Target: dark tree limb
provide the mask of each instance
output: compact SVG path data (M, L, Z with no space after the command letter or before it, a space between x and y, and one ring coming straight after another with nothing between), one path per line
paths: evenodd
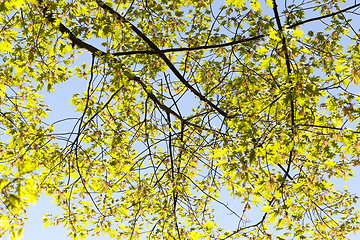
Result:
M134 25L128 21L117 12L107 5L101 1L97 0L97 4L106 11L113 15L116 19L122 22L127 23L134 32L142 39L147 43L150 48L157 52L159 52L158 56L163 60L170 69L176 76L181 82L183 84L202 101L209 105L209 106L215 110L224 117L226 118L230 118L231 116L229 115L223 110L209 100L198 91L187 81L173 64L159 48L139 29Z

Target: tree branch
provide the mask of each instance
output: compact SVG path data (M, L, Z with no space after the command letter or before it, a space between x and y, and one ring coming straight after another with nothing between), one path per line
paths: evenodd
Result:
M161 53L161 50L144 34L134 25L128 21L117 12L107 5L101 1L97 0L97 4L106 11L110 12L117 20L127 23L134 32L149 45L149 47L153 49L154 51L159 52L158 56L162 59L171 70L182 83L201 100L206 103L220 114L226 118L229 118L230 116L220 108L213 103L205 97L190 84L175 67L171 61L166 57L164 53Z
M185 47L169 49L165 49L157 51L151 50L135 51L121 52L117 53L113 53L113 56L124 56L136 54L144 54L155 55L163 53L176 52L194 51L201 50L212 49L231 46L260 39L267 36L262 34L254 37L236 40L230 42L219 44L203 46L191 47ZM312 18L302 21L298 22L287 27L288 28L294 28L301 25L311 22L327 18L347 11L356 7L360 7L360 3L359 3L339 11L333 13L318 17Z
M159 51L150 50L138 51L134 51L115 53L112 55L116 56L120 56L136 54L148 54L152 55L157 54L162 54L170 52L178 52L191 51L202 50L219 48L223 47L232 46L238 44L252 41L265 37L265 35L259 35L259 36L248 38L233 41L226 43L214 45L201 46L195 47L186 47L170 49L158 50Z
M360 7L360 3L356 4L354 4L354 5L339 11L333 13L318 17L308 19L294 24L289 26L288 28L293 28L303 24L319 20L327 18L344 12L357 7Z
M285 56L286 65L287 71L288 76L292 73L290 59L287 48L286 44L286 40L284 36L282 27L279 15L278 13L276 0L273 0L273 9L276 21L278 27L278 31L281 39L283 51ZM295 111L294 100L292 96L291 97L290 101L291 115L291 129L293 137L292 136L292 141L294 141L294 137L295 133L294 129L295 125ZM289 163L288 161L286 172L285 171L284 179L288 178L287 177L291 178L290 174L289 173L291 168L291 164L293 160L295 154L294 153L294 145L293 147L290 151L289 156ZM290 94L292 94L293 88L294 87L291 87ZM292 83L291 79L290 81L290 85Z
M129 80L133 80L139 84L149 97L159 108L178 119L183 123L190 125L194 125L184 119L178 114L168 107L159 101L157 97L149 90L147 85L141 80L141 78L133 74L130 70L126 68L126 66L117 59L112 59L113 62L120 64L124 74L128 77ZM104 56L108 54L95 47L83 41L75 36L67 27L60 23L59 25L59 29L62 34L68 34L68 39L72 45L78 48L83 49L94 55ZM42 3L42 0L38 0L38 7L40 11L44 16L50 23L54 23L55 21L51 14L49 14L46 8L41 7Z

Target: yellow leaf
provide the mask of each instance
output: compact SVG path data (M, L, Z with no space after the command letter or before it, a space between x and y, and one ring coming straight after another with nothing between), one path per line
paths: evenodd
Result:
M210 221L205 221L207 222L203 224L205 225L203 225L206 230L211 230L217 225L215 223Z
M0 44L0 52L12 52L12 48L11 44L7 41L1 41Z
M10 225L9 223L9 219L4 215L3 215L0 220L0 227L2 230L6 230L8 229Z
M325 166L330 168L331 167L335 166L336 164L336 163L330 160L328 160L324 162L324 164Z
M273 207L268 205L264 205L262 208L262 212L268 212L272 210L273 208Z
M275 213L272 213L268 215L269 217L268 218L269 222L271 222L275 221L276 217Z
M202 234L194 231L193 231L188 235L190 235L190 239L194 239L195 240L200 239L204 236Z
M229 149L215 149L213 152L213 158L220 158L227 154L228 150Z
M282 193L280 191L276 190L275 191L274 197L278 199L282 197Z
M269 38L275 40L280 40L280 38L276 35L278 34L276 30L271 30L269 33Z
M250 4L251 8L255 11L256 11L260 10L260 4L257 0L253 0Z
M265 48L261 47L262 48L258 48L256 51L260 54L264 54L269 52L269 50Z
M267 7L271 7L272 8L273 7L273 3L272 0L265 0L265 1L267 5Z
M293 31L293 36L298 39L301 38L304 33L304 32L298 29L297 29Z
M235 6L240 8L241 7L244 5L244 0L227 0L225 1L227 5L230 5Z
M13 5L17 8L18 8L22 7L25 3L25 1L23 0L17 0L13 2Z

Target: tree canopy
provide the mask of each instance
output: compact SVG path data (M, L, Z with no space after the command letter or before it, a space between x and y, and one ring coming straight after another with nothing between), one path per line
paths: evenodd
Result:
M344 239L348 234L359 230L359 215L354 206L358 197L344 189L334 188L333 180L337 178L343 181L353 177L353 168L359 164L359 107L360 59L359 32L352 23L359 20L359 2L340 0L283 1L275 0L131 0L5 0L0 3L0 104L1 140L0 191L0 235L9 234L14 240L20 236L29 204L36 202L42 192L53 197L56 206L63 210L60 216L47 215L43 217L44 225L63 225L73 239L82 239L89 235L104 234L117 239L205 239ZM60 84L74 78L84 79L85 92L68 89L73 95L70 101L79 117L70 119L68 112L59 112L57 121L48 121L50 103L43 101L43 93L51 94ZM218 212L227 214L235 224L224 225ZM61 123L71 127L65 133L56 126Z

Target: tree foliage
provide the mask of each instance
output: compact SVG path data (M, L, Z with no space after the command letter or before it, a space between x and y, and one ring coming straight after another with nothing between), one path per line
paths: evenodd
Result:
M357 197L347 191L335 188L332 182L335 178L345 180L352 177L353 166L359 165L359 97L355 88L360 81L360 59L359 32L351 22L358 20L360 4L355 1L334 0L292 1L264 0L215 0L105 0L7 0L0 3L0 61L1 142L0 187L1 191L0 234L9 234L14 238L20 237L28 205L36 201L42 192L53 197L55 204L64 211L60 216L45 215L44 225L64 225L73 239L82 239L89 235L103 234L119 239L136 239L146 235L150 239L289 239L345 239L348 233L359 229L359 215L354 207ZM87 90L83 92L74 91L70 103L80 115L75 121L62 111L57 121L47 122L49 107L42 99L44 91L51 92L70 78L86 79ZM227 213L234 225L223 225L218 212ZM73 129L68 132L56 131L58 123L65 123Z

